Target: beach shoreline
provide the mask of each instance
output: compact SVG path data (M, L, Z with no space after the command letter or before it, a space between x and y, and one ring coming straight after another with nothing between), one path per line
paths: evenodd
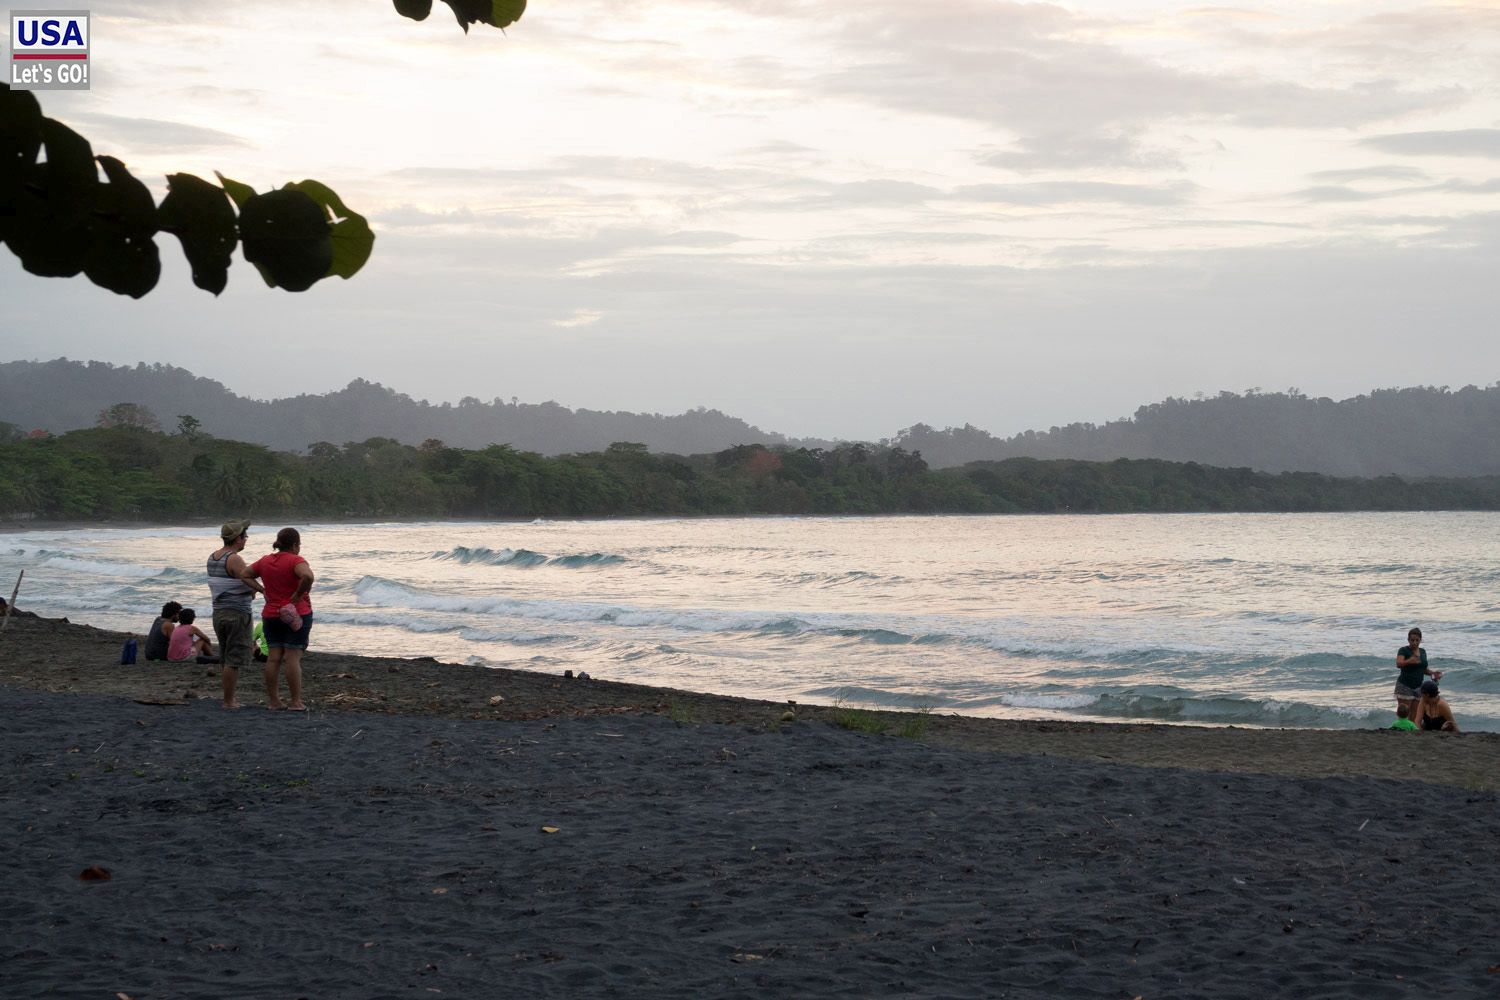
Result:
M852 710L840 706L754 699L594 679L583 681L552 673L441 662L430 657L406 658L365 656L312 649L303 665L307 702L315 712L421 716L504 722L597 715L654 714L684 722L738 725L774 730L791 722L820 722L933 745L973 750L1230 773L1241 772L1306 777L1379 777L1448 785L1473 790L1500 790L1500 733L1407 734L1386 730L1277 729L1078 721L999 719L917 712ZM177 704L220 697L219 667L141 661L130 667L117 663L126 633L20 613L0 638L0 683L21 689L112 695L138 701ZM247 713L264 711L260 664L254 664L239 680L239 696Z

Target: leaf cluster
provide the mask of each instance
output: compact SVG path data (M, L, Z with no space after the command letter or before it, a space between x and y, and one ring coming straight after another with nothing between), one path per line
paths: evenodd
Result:
M526 0L442 0L449 6L462 29L467 33L471 24L483 23L502 29L518 21L526 9ZM425 20L431 10L433 0L393 0L395 9L403 16L419 21Z
M82 273L100 287L139 299L157 286L162 264L155 236L160 232L176 236L190 265L195 286L217 295L226 287L233 249L238 245L269 286L301 292L327 276L352 277L369 258L375 238L365 219L351 210L325 185L308 179L262 194L221 176L222 187L186 173L168 175L168 195L157 205L151 191L115 157L95 154L89 141L66 125L43 115L34 94L0 85L0 240L18 257L26 270L42 277L72 277Z

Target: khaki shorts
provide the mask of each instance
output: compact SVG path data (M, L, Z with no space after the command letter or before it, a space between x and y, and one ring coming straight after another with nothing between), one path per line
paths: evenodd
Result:
M214 609L212 617L213 628L218 641L221 660L224 666L235 669L250 666L253 648L252 616L248 613L229 609Z

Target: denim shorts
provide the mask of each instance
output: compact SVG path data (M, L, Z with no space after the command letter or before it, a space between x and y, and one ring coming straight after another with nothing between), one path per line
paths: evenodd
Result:
M263 619L263 629L268 649L285 648L304 650L308 647L313 618L312 612L302 616L302 627L294 631L277 617L267 617Z

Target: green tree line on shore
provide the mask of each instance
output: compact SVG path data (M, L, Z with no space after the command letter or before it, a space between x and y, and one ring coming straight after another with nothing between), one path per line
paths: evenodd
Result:
M216 519L228 512L289 518L492 517L651 515L1297 511L1500 509L1500 477L1413 480L1336 478L1312 473L1269 474L1158 460L1087 461L1014 459L932 471L916 451L858 444L826 448L770 447L752 443L701 456L653 455L642 444L615 443L604 450L549 458L497 444L481 449L452 448L435 439L413 447L382 437L341 446L321 441L299 455L206 435L193 417L181 417L175 434L136 425L111 408L100 415L103 426L54 436L24 436L14 427L0 426L0 518L7 520L123 520Z

